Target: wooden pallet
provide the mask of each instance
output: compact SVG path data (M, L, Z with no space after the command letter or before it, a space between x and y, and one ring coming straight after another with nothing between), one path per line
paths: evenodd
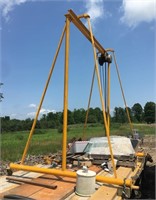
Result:
M51 189L39 186L29 185L31 184L26 184L20 183L22 184L9 183L6 179L6 177L3 177L0 179L1 183L1 188L0 199L3 199L3 196L9 194L13 194L20 195L31 198L37 200L52 200L50 199L57 200L64 200L62 199L71 200L106 200L120 200L121 198L121 194L123 190L123 187L112 185L100 183L97 183L97 189L94 194L93 194L89 197L85 197L79 196L74 193L74 191L76 184L76 180L75 178L63 177L45 174L42 174L31 172L18 171L13 174L13 176L17 176L26 178L33 181L45 184L53 185L57 185L57 189ZM135 177L142 169L142 163L138 162L136 167L134 171L132 171L132 168L128 167L119 167L116 172L117 172L117 177L122 179L127 178ZM97 173L101 173L97 175L99 175L109 177L113 177L112 173L101 170L101 168L95 165L92 165L89 169L96 172Z
M1 187L0 199L3 199L4 196L7 195L13 194L27 197L38 200L52 200L50 199L59 200L64 199L66 198L74 192L74 190L76 183L76 179L74 178L54 176L55 175L45 175L32 172L29 172L19 171L15 173L14 172L13 177L23 177L26 179L45 184L53 185L57 185L57 189L55 189L55 190L39 186L36 186L28 184L22 184L24 183L19 184L11 183L6 180L6 177L1 178L2 182ZM100 168L95 166L91 166L90 169L98 173L101 169Z

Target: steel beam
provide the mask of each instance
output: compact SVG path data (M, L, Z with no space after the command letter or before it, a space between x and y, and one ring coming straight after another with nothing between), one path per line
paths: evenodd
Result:
M69 17L72 22L82 33L90 42L92 42L91 38L91 34L90 32L86 27L81 21L77 15L71 10L68 10L68 12L67 16L69 16ZM101 53L105 53L105 50L102 46L97 40L94 36L93 36L96 49Z
M77 173L76 172L68 171L67 170L63 171L58 169L53 169L41 168L33 166L22 165L18 164L10 163L10 168L13 169L27 171L35 172L40 173L42 173L54 175L66 177L76 178L77 177ZM122 186L123 185L130 187L134 189L139 189L139 187L134 185L133 184L131 179L127 179L124 181L123 179L119 178L108 177L97 175L96 177L96 181L99 182L111 184L118 185Z

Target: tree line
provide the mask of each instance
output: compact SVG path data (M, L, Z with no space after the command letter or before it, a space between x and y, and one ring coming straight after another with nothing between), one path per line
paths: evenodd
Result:
M137 123L155 123L155 106L156 104L153 102L147 102L144 107L144 109L139 103L135 103L131 108L128 107L130 117L132 122ZM10 119L9 115L1 118L1 131L2 133L6 132L15 131L23 131L30 130L33 122L33 119L28 118L24 120L14 119ZM50 112L47 114L43 114L41 118L37 121L36 125L36 129L60 129L61 126L62 128L63 120L63 112L59 112L53 113L54 112ZM68 125L75 124L81 124L85 122L86 114L87 110L86 110L82 108L80 109L75 109L72 111L68 110ZM115 107L113 113L113 114L110 118L112 123L127 123L128 121L126 110L125 108L117 107ZM102 110L98 107L94 108L90 108L89 111L88 119L87 123L103 123L103 114Z

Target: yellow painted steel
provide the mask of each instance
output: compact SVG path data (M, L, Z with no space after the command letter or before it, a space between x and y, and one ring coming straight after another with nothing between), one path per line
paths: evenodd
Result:
M104 121L106 132L113 168L115 178L112 177L96 176L96 181L109 184L120 185L120 186L125 185L134 189L138 189L138 186L133 185L132 179L125 180L117 178L116 168L115 166L112 149L110 139L110 64L108 64L108 80L107 85L108 83L107 90L107 117L106 114L106 110L102 93L102 89L101 84L99 72L97 60L96 49L101 53L103 53L106 51L95 38L93 35L89 18L89 16L85 14L78 17L75 14L71 9L66 16L66 24L63 30L58 46L52 65L50 71L42 96L36 115L35 119L32 126L26 146L22 157L21 164L17 164L11 163L10 166L11 169L21 170L28 171L36 172L61 176L76 178L76 172L68 171L66 169L66 160L67 138L67 122L68 112L67 114L68 108L68 78L69 56L69 46L70 24L71 20L77 28L83 33L92 44L93 48L95 66L94 69L94 73L93 78L95 75L95 71L97 77L100 96L101 103L102 107ZM30 142L37 120L48 86L54 67L61 45L66 30L65 51L65 57L64 80L64 103L63 126L62 149L62 170L39 168L39 167L23 165L26 155ZM79 19L83 17L88 19L89 31ZM117 64L115 60L119 80L126 108L127 107L123 91L119 74ZM138 164L133 174L137 173L141 168L141 164ZM91 96L93 84L93 79L91 89L88 106L89 108ZM146 155L143 153L136 153L136 156L142 157ZM114 57L115 59L115 54Z
M110 63L108 63L108 76L107 74L108 78L107 91L107 119L109 131L110 129Z
M33 124L28 138L24 151L22 156L21 163L22 164L24 163L25 159L30 143L32 136L33 135L36 124L40 111L40 110L42 106L43 101L48 87L51 77L56 61L59 51L61 46L65 31L65 26L64 26L62 34L60 38L60 40L57 48L56 53L54 57L54 59L52 63L50 71L48 77L44 90L42 94L42 95L37 111L35 118L33 122Z
M10 168L13 169L27 171L35 172L39 173L50 174L54 175L67 177L76 178L76 172L69 171L65 170L64 171L62 170L56 169L40 168L35 166L31 166L18 164L10 163Z
M66 32L65 49L65 61L64 78L64 104L63 121L63 129L62 146L62 170L66 170L66 158L67 142L67 126L68 110L68 75L69 59L69 43L70 27L70 21L68 17L66 17Z
M67 177L76 178L77 176L76 172L68 171L67 170L63 171L58 169L49 169L41 168L33 166L22 165L18 164L10 163L10 168L13 169L27 171L35 172L39 173L50 174L54 175L59 176ZM127 186L133 188L137 188L139 187L132 184L132 180L131 179L127 179L124 184L124 180L122 179L110 177L100 176L97 175L96 177L96 181L99 182L111 184L117 185L121 185L121 186L125 184Z
M86 13L84 14L76 16L80 19L81 18L88 18L90 16Z
M91 99L94 82L95 74L95 66L94 68L92 80L90 92L88 103L87 111L84 125L83 130L83 136L82 137L84 141L85 138L85 130L87 123L89 111Z
M130 117L127 105L124 93L121 81L119 71L118 66L115 55L114 51L113 50L113 55L116 68L118 77L121 90L124 102L125 106L128 119L130 126L130 128L133 136L133 127Z
M92 42L90 33L88 29L86 27L77 16L72 10L68 10L68 14L72 22L82 33L90 42ZM105 50L102 45L98 42L96 38L93 36L94 40L94 42L95 46L100 53L104 53L105 51Z
M124 180L119 178L114 178L110 177L100 176L97 175L96 177L96 181L99 182L106 183L110 184L119 185L121 186L125 184L125 185L132 188L132 189L136 188L134 189L139 189L139 187L132 184L132 180L130 179L125 180L125 182L124 184Z
M136 156L141 157L145 157L146 156L145 152L138 152L137 151Z
M117 178L116 168L114 160L113 153L110 140L110 131L108 126L108 122L107 122L105 109L104 100L102 95L102 91L100 78L98 66L96 52L94 41L94 38L93 37L90 21L88 17L88 24L91 36L91 39L93 47L94 58L95 64L96 73L97 77L99 90L101 103L102 105L103 114L105 129L106 127L106 133L109 147L111 158L114 174L115 178Z

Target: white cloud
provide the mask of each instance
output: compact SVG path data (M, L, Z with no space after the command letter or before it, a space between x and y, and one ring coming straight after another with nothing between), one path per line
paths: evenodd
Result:
M40 113L41 114L46 114L50 112L56 113L56 111L54 110L47 109L41 108Z
M9 12L13 10L15 7L16 6L17 6L28 1L31 1L29 0L0 0L0 8L2 15L6 20L7 22L9 19Z
M18 115L14 113L13 113L9 116L12 118L14 118Z
M105 1L101 0L86 0L85 3L85 7L86 11L85 12L90 15L90 19L93 27L94 27L96 22L97 22L97 20L104 17L104 11L103 2Z
M39 117L43 115L44 114L48 114L50 112L56 113L56 110L52 110L43 108L42 107L39 114L40 116ZM36 114L36 111L35 111L31 112L27 113L27 116L30 117L34 118ZM36 109L34 110L38 109L37 108L35 104L30 104L29 107L34 108Z
M37 112L31 112L26 114L28 115L26 116L33 117L34 117L36 113Z
M121 9L124 13L120 20L121 20L121 22L132 28L134 28L139 24L142 22L150 22L156 19L156 0L123 0L122 6Z
M31 108L36 108L36 104L32 104L34 103L30 104L27 106Z

